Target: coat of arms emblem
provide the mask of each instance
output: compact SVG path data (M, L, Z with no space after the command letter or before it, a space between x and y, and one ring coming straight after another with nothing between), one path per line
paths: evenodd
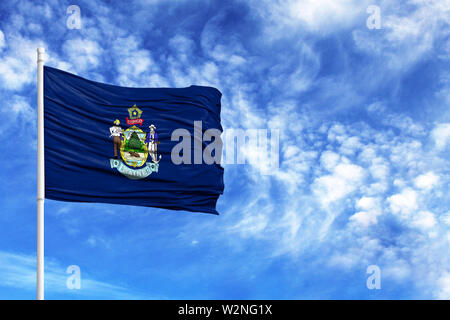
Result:
M113 140L114 154L114 158L110 160L111 168L116 169L126 177L134 180L146 178L153 172L158 172L159 162L163 156L158 155L158 147L160 142L156 130L156 126L152 123L148 128L148 132L144 132L142 129L138 128L135 124L143 125L143 119L140 118L142 111L134 105L133 107L128 109L130 118L126 117L126 123L132 126L124 130L120 124L120 120L116 119L113 126L110 129L110 136Z

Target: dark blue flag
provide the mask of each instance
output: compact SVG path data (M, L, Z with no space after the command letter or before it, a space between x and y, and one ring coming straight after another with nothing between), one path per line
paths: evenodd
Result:
M217 215L216 202L224 188L223 169L220 165L221 146L220 135L222 128L220 122L221 92L213 87L193 86L185 88L127 88L90 81L69 73L50 67L44 67L45 188L46 198L63 201L112 203L212 213ZM212 143L220 147L211 148Z

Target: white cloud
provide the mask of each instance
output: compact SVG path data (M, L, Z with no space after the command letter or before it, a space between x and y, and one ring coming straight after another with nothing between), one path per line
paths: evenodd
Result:
M390 279L398 281L403 281L412 278L412 274L413 270L407 260L401 258L401 256L398 256L398 253L394 253L396 257L391 260L389 258L389 262L382 270L382 276L386 279Z
M431 134L431 135L433 139L437 150L441 151L445 149L450 140L450 123L444 123L436 126L433 130Z
M315 180L312 188L316 196L322 204L322 205L326 207L331 203L341 199L357 189L363 181L364 177L364 170L362 167L349 163L339 163L333 170L332 174L320 177Z
M411 139L406 139L403 141L395 144L394 143L390 152L390 161L396 166L400 166L409 168L411 170L418 170L422 163L423 159L420 155L422 151L422 145L419 140Z
M238 230L242 235L247 236L253 236L257 235L265 229L267 225L267 218L265 215L261 214L256 214L258 215L250 215L246 217L239 222L235 225L230 227L229 230L230 231Z
M438 289L437 298L440 299L445 300L449 300L450 298L450 272L446 272L438 279L437 283Z
M389 108L381 102L377 102L368 106L367 110L370 116L380 122L387 126L394 128L400 129L403 134L415 136L420 136L424 135L425 131L422 125L414 121L409 117L402 113L386 112Z
M390 172L390 169L389 162L384 159L385 158L379 157L377 157L372 159L370 167L370 173L374 180L378 181L381 183L386 183L386 181Z
M421 211L414 215L412 224L417 227L423 229L429 229L435 226L437 222L433 213L428 211Z
M63 49L65 54L67 55L68 59L78 72L89 71L99 66L101 57L103 51L99 44L95 41L87 39L76 38L68 40L63 44Z
M268 1L261 5L258 1L255 6L261 13L269 23L273 32L282 32L285 26L301 28L302 27L311 32L318 32L323 33L334 32L338 29L346 28L356 23L358 18L362 19L360 24L365 26L365 19L367 18L366 11L367 6L370 2L366 0L359 1L355 0L336 0L331 2L326 0L283 0L278 2Z
M339 154L336 153L332 151L326 151L324 152L323 152L320 158L321 165L326 169L329 171L332 171L336 166L337 165L340 158Z
M328 140L332 141L336 141L340 143L343 143L347 137L345 128L343 125L339 124L335 124L329 129L328 134Z
M82 297L109 297L113 299L138 299L139 297L126 288L93 279L83 270L81 270L81 290L69 290L66 286L67 279L69 275L65 273L67 267L63 267L60 263L47 257L46 261L45 280L46 291L52 293L56 292L60 293L71 294ZM0 285L3 286L24 289L34 294L36 283L36 256L0 251L0 264L2 272L0 272ZM28 297L33 299L33 296Z
M195 43L193 40L181 35L176 35L176 36L170 39L169 41L169 45L172 50L177 54L177 57L181 62L186 63L192 63L193 51L195 47Z
M16 89L20 88L23 84L31 82L32 74L30 68L24 67L23 61L19 59L10 56L5 58L0 61L0 75L3 81L4 86L9 89ZM30 63L32 61L27 61Z
M157 78L152 78L152 83L150 83L150 76L158 76L159 67L155 63L149 50L141 48L140 41L133 36L129 36L127 37L119 38L114 41L114 49L116 54L114 56L116 67L119 73L118 80L120 85L129 86L138 86L142 87L149 86L155 86L159 84L154 82L161 80ZM122 49L127 47L127 50Z
M349 218L351 220L349 221L354 221L358 223L360 225L366 227L370 226L372 224L376 224L377 222L377 220L376 215L372 214L371 212L361 211L359 212L357 212Z
M442 216L442 221L448 226L450 226L450 212L447 213Z
M366 227L377 223L377 216L381 214L380 199L372 197L361 197L357 202L355 207L361 211L357 212L349 218L350 221L354 221L361 226Z
M340 153L344 154L348 156L354 155L356 151L362 147L362 145L360 142L358 137L353 136L346 139L345 139L341 145L340 150L339 148Z
M10 90L20 90L25 85L35 81L36 59L36 48L39 47L46 46L40 41L36 41L21 37L22 36L11 36L8 40L8 46L2 51L0 51L0 78L3 88Z
M356 208L363 210L369 211L372 210L377 209L379 208L378 199L371 197L361 197L356 204Z
M347 25L351 24L356 17L361 15L361 12L365 12L365 1L345 0L336 0L331 2L326 0L304 0L300 1L291 1L289 7L287 7L293 17L297 18L304 22L307 26L313 30L318 30L323 31L324 29L331 28L332 25L337 26Z
M26 97L19 95L13 95L5 100L0 109L0 114L4 119L8 119L0 125L0 134L10 131L11 127L18 131L18 135L27 137L26 143L32 148L35 148L35 141L36 115L35 109L31 107Z
M376 152L375 147L377 146L370 146L364 145L366 146L363 146L362 150L359 155L358 158L363 162L367 163L371 163L372 161L376 156Z
M414 181L415 186L420 189L423 189L428 190L433 188L439 181L439 176L438 176L432 172L428 172L428 173L418 176Z
M94 235L92 235L88 237L88 239L84 242L88 245L92 247L102 246L106 248L110 248L110 244L108 240L100 236Z
M417 193L410 188L406 188L400 193L394 195L388 198L387 200L393 213L395 214L399 214L404 216L408 216L410 214L418 208L417 199Z
M1 51L4 47L5 46L5 42L4 33L3 34L2 30L0 30L0 53Z
M26 122L34 122L35 116L35 112L33 108L31 108L31 107L24 97L15 95L13 98L13 103L11 109L14 115L18 117L22 117Z
M425 55L434 49L434 44L448 24L450 19L448 13L448 0L443 1L411 0L400 3L393 1L383 1L381 8L382 32L376 34L372 30L356 29L353 32L353 38L357 47L369 54L380 58L383 64L384 69L392 69L401 72L405 72ZM380 77L381 80L386 78Z

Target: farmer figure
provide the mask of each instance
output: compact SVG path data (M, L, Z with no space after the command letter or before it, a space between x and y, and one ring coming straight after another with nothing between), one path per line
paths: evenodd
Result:
M152 125L149 126L149 132L147 133L145 142L148 146L148 152L152 159L153 163L158 163L161 158L161 154L158 161L157 154L157 146L159 143L158 137L156 131L156 126L152 124Z
M120 137L123 132L122 128L120 126L120 122L117 118L114 122L114 126L110 127L110 137L113 137L114 151L114 158L116 159L118 158L117 149L118 147L120 151L120 143L121 145Z

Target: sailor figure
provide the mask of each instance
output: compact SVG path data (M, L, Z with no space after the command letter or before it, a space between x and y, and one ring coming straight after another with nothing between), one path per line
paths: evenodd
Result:
M158 163L161 158L161 154L158 160L157 155L157 147L159 143L158 137L156 131L156 126L152 124L152 125L149 126L149 133L147 133L145 143L147 144L148 148L148 152L152 159L153 163Z
M120 126L120 122L117 118L114 122L114 126L110 127L110 137L113 137L114 151L114 158L117 159L118 157L117 149L118 147L120 151L120 143L121 145L120 137L123 132L122 128Z

